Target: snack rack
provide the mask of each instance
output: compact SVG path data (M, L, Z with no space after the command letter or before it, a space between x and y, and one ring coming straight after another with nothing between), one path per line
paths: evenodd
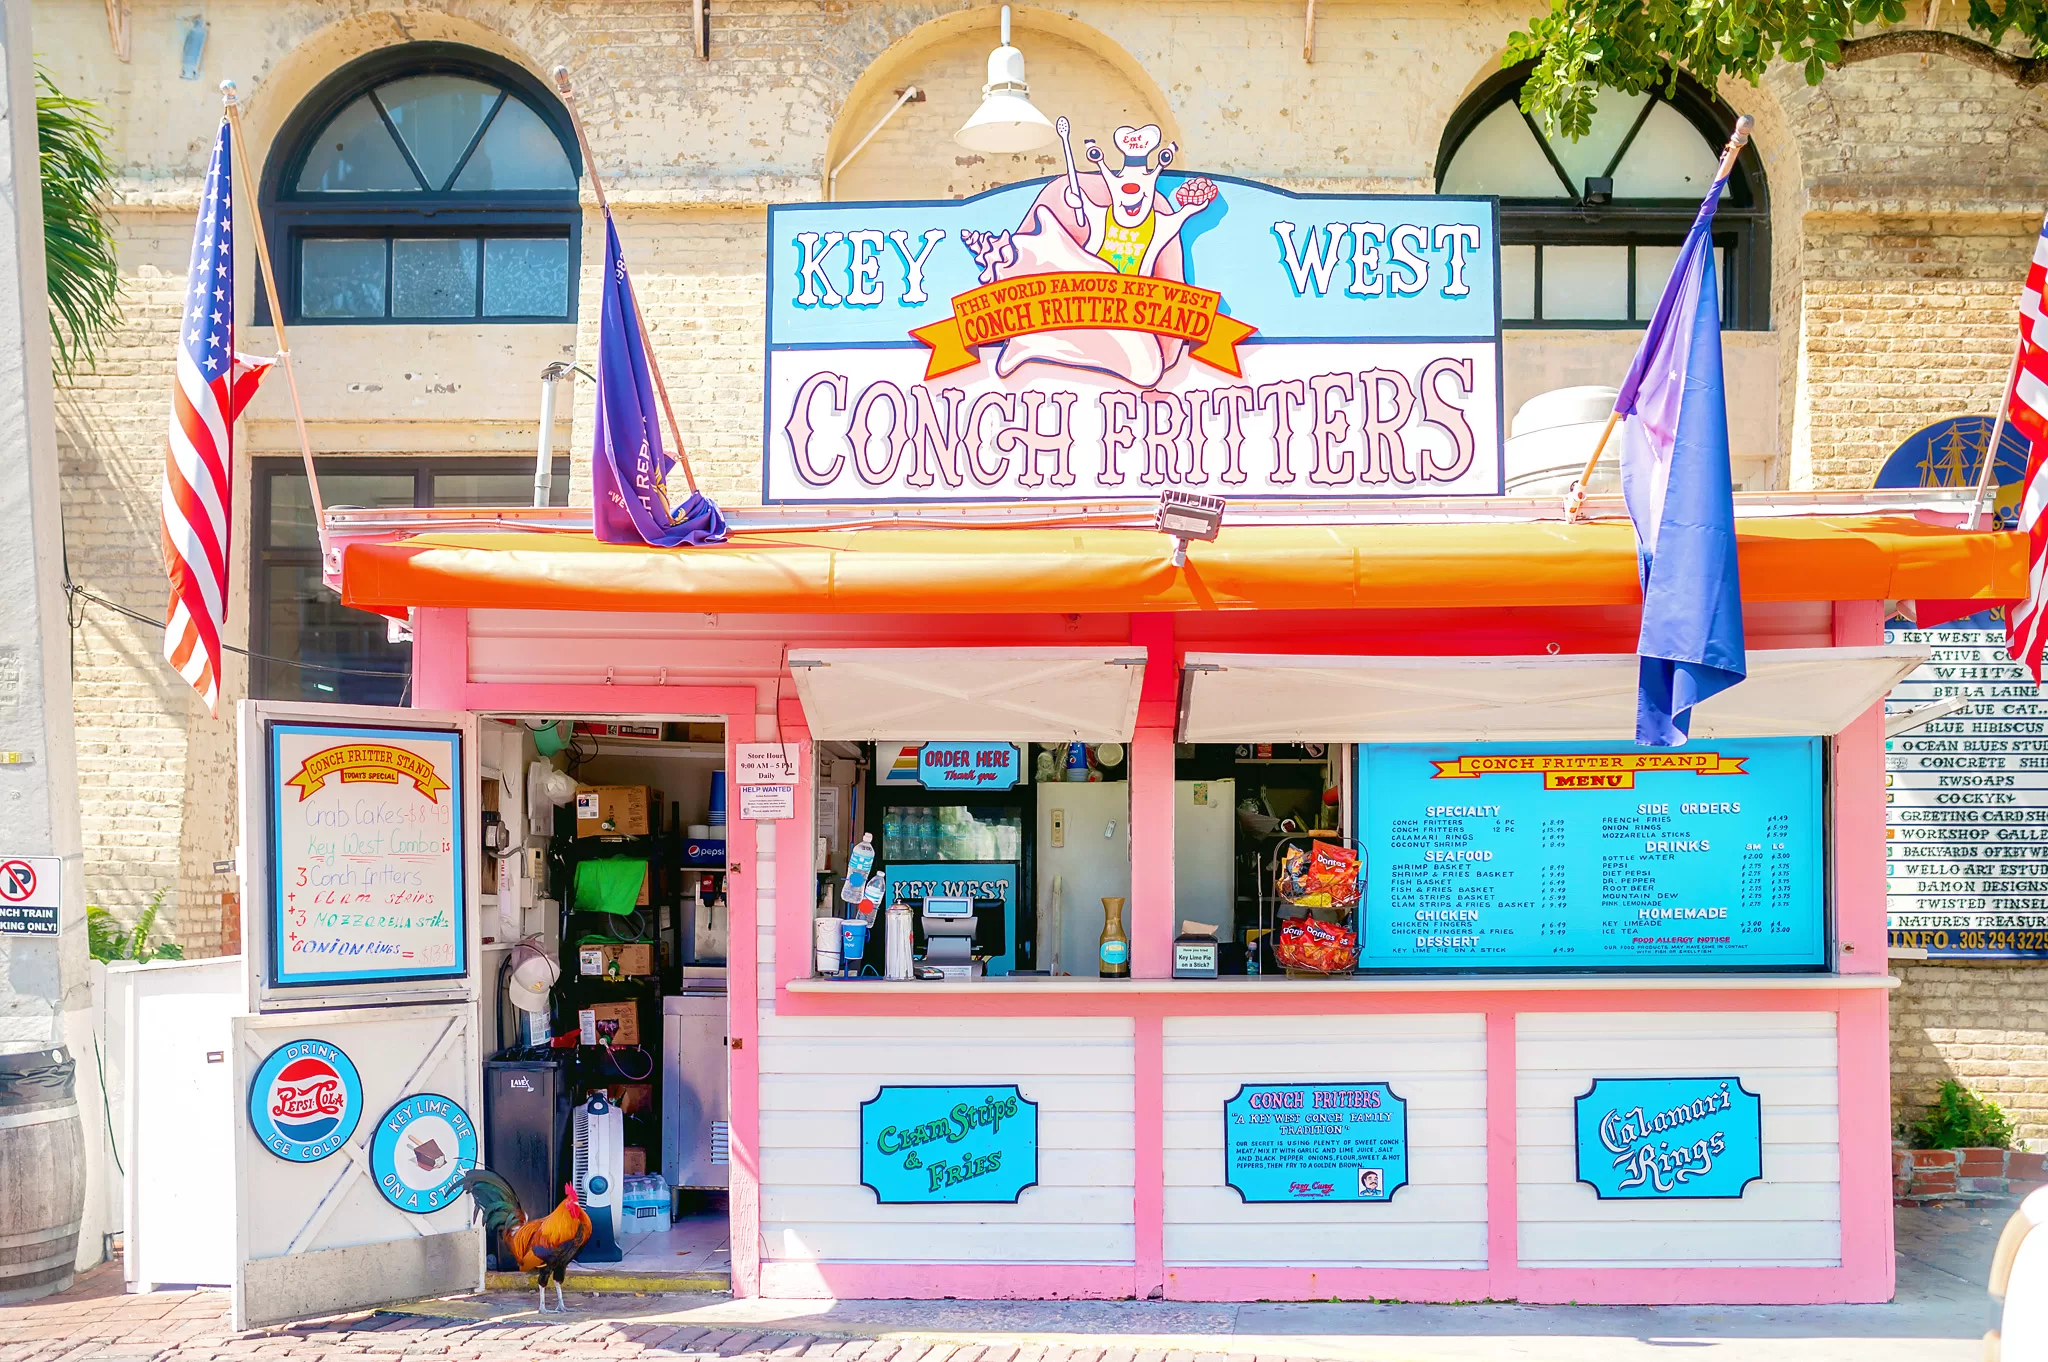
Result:
M1260 926L1277 951L1279 922L1285 918L1308 916L1327 922L1342 922L1352 930L1355 942L1362 942L1367 860L1365 851L1358 840L1330 830L1283 835L1259 858ZM1287 851L1292 846L1311 854L1317 842L1336 844L1356 854L1358 867L1355 900L1348 908L1301 903L1284 889L1282 871ZM1305 977L1319 977L1312 972L1287 969L1287 974Z

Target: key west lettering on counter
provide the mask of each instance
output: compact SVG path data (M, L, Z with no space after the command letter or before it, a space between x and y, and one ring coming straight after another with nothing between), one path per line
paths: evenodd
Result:
M274 980L281 986L463 976L466 968L465 880L460 733L449 730L277 722L269 726L272 848L270 885Z
M1587 1093L1576 1099L1577 1177L1592 1187L1600 1199L1729 1199L1741 1197L1749 1183L1762 1178L1760 1100L1734 1077L1596 1079Z
M1820 741L1801 739L1701 740L1679 749L1644 749L1618 744L1372 744L1361 749L1359 803L1369 866L1360 961L1364 969L1819 968L1825 963Z
M1023 1097L1017 1085L992 1086L885 1086L860 1106L861 1180L882 1204L925 1203L1013 1203L1038 1181L1039 1128L1037 1103Z
M1163 173L1174 151L1152 127L1115 130L1128 167L1025 182L959 201L771 206L764 494L767 503L1153 499L1167 485L1220 495L1279 498L1498 494L1502 490L1497 226L1493 201L1440 196L1297 195L1233 177Z

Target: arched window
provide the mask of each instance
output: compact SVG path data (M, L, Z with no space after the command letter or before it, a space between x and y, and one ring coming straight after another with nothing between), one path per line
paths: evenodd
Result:
M497 322L573 320L581 217L578 196L580 169L572 130L561 107L531 75L473 50L447 44L417 43L384 50L339 71L302 104L281 133L266 171L265 195L274 225L272 247L288 319L312 323Z
M1547 131L1517 106L1528 66L1507 70L1483 86L1449 121L1438 158L1440 193L1500 196L1503 321L1510 326L1636 327L1647 323L1716 168L1735 116L1683 75L1669 96L1660 88L1635 95L1602 88L1588 135L1576 141ZM1713 233L1726 329L1768 328L1768 206L1762 166L1753 145L1742 153L1716 214Z

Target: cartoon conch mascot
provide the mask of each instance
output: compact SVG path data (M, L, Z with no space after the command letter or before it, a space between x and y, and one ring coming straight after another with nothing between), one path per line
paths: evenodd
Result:
M1116 273L1185 281L1182 230L1219 196L1215 184L1206 178L1188 179L1175 190L1171 203L1155 190L1155 181L1174 159L1176 144L1161 146L1158 126L1119 127L1112 136L1124 159L1119 170L1109 170L1103 152L1091 138L1084 142L1085 154L1097 176L1084 180L1076 165L1069 138L1070 122L1063 116L1055 124L1065 152L1067 176L1044 187L1015 233L962 232L963 240L979 265L982 284L1049 272ZM1028 334L1006 341L996 361L996 375L1006 377L1027 362L1038 361L1114 374L1142 388L1153 388L1180 359L1186 342L1141 331L1090 327Z

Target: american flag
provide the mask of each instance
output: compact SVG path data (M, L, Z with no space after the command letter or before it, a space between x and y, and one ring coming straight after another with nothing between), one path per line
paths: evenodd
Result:
M231 126L224 117L211 156L193 245L179 338L162 503L162 525L170 598L164 646L168 661L203 697L211 714L218 714L222 631L226 616L233 474L233 424L272 361L241 357L234 351Z

